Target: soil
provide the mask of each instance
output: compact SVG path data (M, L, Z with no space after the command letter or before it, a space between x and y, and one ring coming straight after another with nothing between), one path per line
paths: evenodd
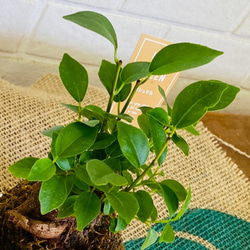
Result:
M88 249L101 249L120 250L124 249L120 234L114 234L108 231L110 223L109 217L101 214L94 220L90 223L89 227L81 231L76 231L76 221L74 217L70 217L65 219L57 219L57 211L53 211L45 215L41 215L40 210L40 206L38 198L40 187L40 182L31 183L23 181L14 188L5 193L0 199L0 246L1 250L25 250L48 249L65 249L69 250Z

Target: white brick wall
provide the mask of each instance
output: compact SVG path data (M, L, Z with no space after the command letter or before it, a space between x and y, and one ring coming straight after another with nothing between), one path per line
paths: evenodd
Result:
M228 112L250 114L250 0L211 0L207 1L195 0L186 1L182 0L107 0L103 1L97 0L0 0L0 77L16 84L27 86L33 83L45 73L57 73L58 65L63 53L67 52L77 59L81 61L90 73L90 80L92 84L100 86L97 74L99 64L102 59L113 60L112 47L109 42L97 35L63 19L62 16L83 10L90 10L99 12L107 16L114 26L117 33L119 46L119 57L127 63L142 32L174 42L182 42L186 41L203 44L216 49L224 51L224 55L218 58L210 64L199 68L183 72L180 78L169 95L171 100L183 86L196 79L218 79L241 87L242 91L233 106L229 107Z

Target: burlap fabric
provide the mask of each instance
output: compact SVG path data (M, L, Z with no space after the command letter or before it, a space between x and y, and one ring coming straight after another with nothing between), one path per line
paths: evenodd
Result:
M177 239L175 244L161 246L157 248L156 244L153 249L166 249L170 246L174 249L249 249L250 240L246 233L250 233L250 182L218 145L213 135L200 122L197 127L201 136L194 136L184 132L181 135L187 140L190 146L190 155L187 157L171 143L169 147L167 159L163 166L166 177L176 179L186 187L191 186L192 192L191 209L185 222L185 215L181 223L193 228L202 229L203 234L183 229L183 227L174 226L177 232ZM0 177L0 192L3 192L6 188L13 187L19 180L13 177L7 170L8 166L21 158L30 156L43 157L47 155L50 145L50 139L42 135L41 131L60 124L64 125L76 118L75 114L64 107L60 103L74 103L73 99L68 95L57 76L48 74L29 88L18 87L0 79L0 164L1 168ZM210 238L206 236L213 227L219 228L216 236L219 240L220 233L224 230L223 238L228 242L224 232L229 232L232 238L236 239L229 230L229 226L223 226L226 219L231 222L227 225L232 225L233 217L238 222L233 225L233 233L245 230L243 234L238 237L244 240L236 242L233 248L221 247ZM104 91L90 86L84 101L85 104L95 104L104 108L108 97ZM123 240L128 241L146 236L147 229L138 222L134 221L123 234ZM168 216L164 203L159 197L155 197L155 204L159 209L159 216L164 219ZM129 249L137 249L141 242L131 241L125 246ZM218 219L222 214L226 216L222 221ZM178 247L180 239L186 239L186 244L183 240ZM199 211L199 218L195 217ZM206 218L210 219L205 224ZM211 223L211 218L215 219ZM241 223L245 223L243 228ZM235 247L238 243L239 248Z

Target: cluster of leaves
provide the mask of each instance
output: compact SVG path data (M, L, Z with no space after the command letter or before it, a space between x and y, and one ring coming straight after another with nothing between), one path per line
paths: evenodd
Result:
M121 62L117 57L117 41L116 34L110 22L103 15L85 10L68 16L64 18L93 31L108 39L114 45L114 64L103 59L99 72L99 77L109 94L109 98L106 111L95 105L82 106L82 102L86 93L88 85L88 74L84 67L69 55L65 53L59 66L60 76L65 87L69 93L76 101L77 105L63 104L78 114L78 119L66 126L58 126L42 132L52 138L51 151L47 158L39 159L31 157L25 158L17 162L8 169L15 176L29 180L42 182L39 197L42 215L58 208L58 217L62 218L74 215L76 217L78 230L84 229L96 217L101 213L111 216L110 232L118 232L125 229L132 219L136 219L148 225L149 229L147 237L141 249L143 249L154 243L159 235L151 228L150 224L160 222L166 224L158 242L172 242L175 238L170 222L177 220L182 216L188 207L191 197L190 187L187 191L180 183L172 179L157 180L158 175L164 175L160 167L165 160L170 139L188 156L189 147L185 139L178 135L178 129L184 129L195 135L199 134L194 127L207 111L212 111L224 108L232 102L239 90L238 88L216 80L195 82L184 89L177 97L172 108L168 103L166 109L159 107L141 107L141 114L138 118L139 129L131 125L132 117L124 113L138 87L146 82L153 75L168 74L204 65L223 53L204 46L188 43L182 43L170 45L160 50L150 62L132 62L123 67ZM156 193L163 198L169 213L169 218L164 220L158 220L158 214L152 198L152 193ZM113 101L118 103L117 115L109 114ZM163 89L159 86L159 91L167 103L166 97ZM154 154L153 160L148 162L150 151ZM147 189L137 188L146 186ZM123 108L119 110L122 102Z

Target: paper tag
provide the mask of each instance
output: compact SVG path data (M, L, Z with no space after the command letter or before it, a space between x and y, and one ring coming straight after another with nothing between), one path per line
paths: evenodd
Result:
M128 114L134 118L132 124L137 127L137 116L141 114L141 112L138 108L143 106L156 107L161 106L164 100L161 95L158 89L159 84L165 91L166 96L171 89L178 77L180 72L166 75L156 75L152 76L148 81L139 87L128 107L125 114ZM172 43L165 40L157 38L144 34L142 34L139 40L131 58L129 62L144 61L152 61L154 55L164 47ZM112 106L111 113L115 114L117 109L117 105L116 103ZM133 83L132 89L134 85Z

